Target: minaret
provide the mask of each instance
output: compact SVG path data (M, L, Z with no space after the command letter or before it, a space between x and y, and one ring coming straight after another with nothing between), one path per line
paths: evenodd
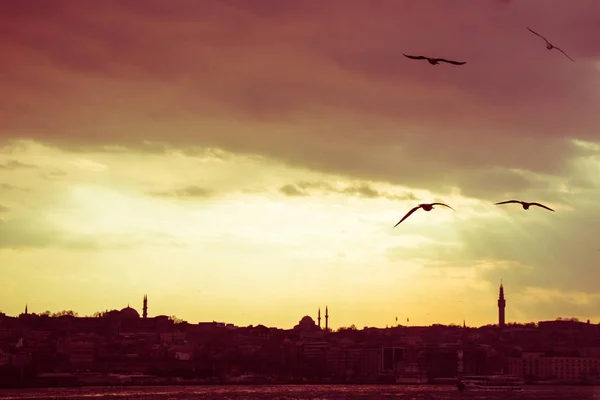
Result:
M25 311L25 315L28 315L28 306L26 303Z
M499 290L498 309L499 327L502 328L505 326L505 311L506 301L504 295L504 291L502 281L501 282Z
M321 318L320 307L318 310L318 327L321 328Z
M328 308L326 305L325 318L325 330L328 331L328 319L329 317L328 312Z
M144 295L143 300L143 319L146 319L147 317L148 304L147 303L147 295Z

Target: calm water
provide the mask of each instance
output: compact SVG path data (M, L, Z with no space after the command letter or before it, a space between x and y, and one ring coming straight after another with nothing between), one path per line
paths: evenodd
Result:
M214 399L237 400L336 400L399 399L405 400L490 399L599 400L600 400L600 387L526 387L519 393L489 393L459 392L454 386L323 386L296 385L292 386L213 386L127 387L71 388L48 389L0 390L0 400L16 399L91 400L100 399L123 400L175 400L186 399L209 400Z

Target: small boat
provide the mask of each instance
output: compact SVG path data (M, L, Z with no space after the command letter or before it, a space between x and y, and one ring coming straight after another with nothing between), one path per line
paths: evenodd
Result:
M522 389L523 382L520 377L499 374L497 375L465 376L460 377L457 386L460 391L466 390L471 391L517 391Z

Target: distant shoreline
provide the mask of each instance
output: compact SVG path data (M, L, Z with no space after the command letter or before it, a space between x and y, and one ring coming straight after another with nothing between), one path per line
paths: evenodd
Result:
M396 386L400 387L405 386L433 387L446 386L455 386L455 383L400 383L378 382L365 383L363 382L260 382L192 382L180 381L178 382L150 382L146 384L137 382L133 383L91 383L77 382L49 384L44 384L41 382L30 382L14 385L0 385L0 390L13 389L40 389L65 388L121 387L125 388L136 387L156 387L179 386ZM600 386L600 384L584 384L562 383L534 383L523 385L525 387L543 387L547 386L574 387L589 387Z

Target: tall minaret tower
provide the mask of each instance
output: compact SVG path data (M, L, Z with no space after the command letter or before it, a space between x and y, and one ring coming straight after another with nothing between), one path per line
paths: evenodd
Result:
M318 310L318 327L321 328L321 318L320 307Z
M504 295L504 291L502 281L501 282L499 290L498 309L499 327L502 328L505 326L505 311L506 301Z
M144 295L143 300L143 319L145 319L147 318L148 304L147 299L147 295Z
M325 318L325 330L328 331L328 320L329 316L328 312L328 308L326 305Z

